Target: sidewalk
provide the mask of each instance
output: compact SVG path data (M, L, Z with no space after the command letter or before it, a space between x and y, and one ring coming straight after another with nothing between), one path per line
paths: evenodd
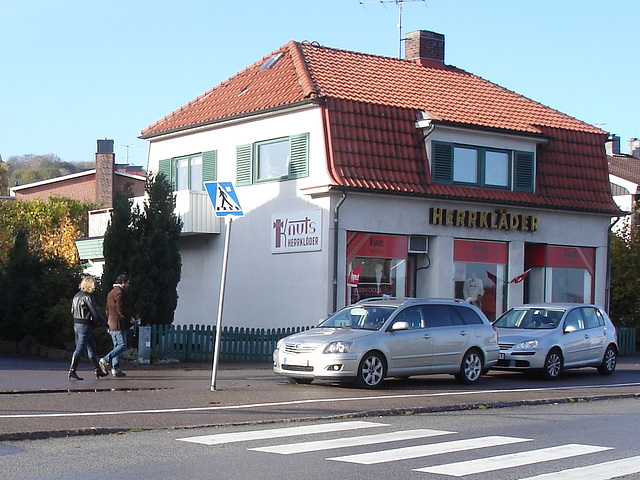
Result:
M88 361L80 362L78 373L84 381L67 380L68 362L0 353L0 441L166 428L183 429L195 427L278 422L308 419L456 410L475 408L488 408L531 403L547 403L621 397L640 397L640 366L638 357L622 357L614 376L604 378L592 369L575 371L554 382L547 382L515 374L497 372L483 378L479 385L465 386L457 384L450 375L441 375L389 381L381 390L364 390L343 386L329 386L325 384L293 385L273 373L270 364L219 364L215 391L211 390L212 366L205 363L154 365L121 365L127 376L122 378L106 377L97 380Z

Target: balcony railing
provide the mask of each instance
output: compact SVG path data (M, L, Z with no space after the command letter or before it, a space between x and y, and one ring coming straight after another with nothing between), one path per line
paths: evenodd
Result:
M183 224L182 235L205 234L219 234L221 221L215 214L213 207L207 193L198 191L183 190L174 193L176 201L175 214L179 217ZM89 212L89 237L91 238L103 236L105 232L112 213L112 209L102 209ZM133 205L137 205L142 209L144 206L145 197L136 197L132 199Z

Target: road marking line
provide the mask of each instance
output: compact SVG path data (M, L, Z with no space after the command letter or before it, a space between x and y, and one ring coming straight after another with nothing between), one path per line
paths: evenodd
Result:
M514 437L496 436L481 437L455 441L413 446L382 451L328 458L330 460L369 465L394 461L437 455L474 449L505 445L522 442L532 441L532 439L527 439Z
M239 432L235 432L211 435L182 438L176 440L209 445L215 445L227 443L287 437L301 435L351 430L367 428L387 426L386 424L362 421L353 421L349 422L344 422L301 426Z
M623 459L616 460L593 465L575 468L526 478L520 480L583 480L587 478L590 480L608 480L625 475L640 473L640 456L636 456Z
M290 454L302 453L332 449L384 443L415 439L456 433L456 432L426 429L412 430L352 437L327 440L314 441L256 448L250 448L249 450L287 455Z
M198 411L218 411L252 409L256 408L286 406L321 403L361 402L370 400L424 398L463 396L473 396L483 394L505 394L509 395L514 393L552 391L559 391L579 389L610 388L617 387L640 386L640 382L635 383L600 385L587 385L556 387L508 389L482 390L455 392L443 392L427 394L408 394L361 397L329 398L259 403L221 406L193 407L157 409L145 410L107 411L87 412L72 412L37 414L0 414L0 419L9 418L43 418L97 416L111 416L141 414L178 413L188 413Z
M604 447L576 444L563 445L535 450L472 460L414 469L415 471L460 477L462 476L498 470L527 465L599 452L613 449L610 447Z

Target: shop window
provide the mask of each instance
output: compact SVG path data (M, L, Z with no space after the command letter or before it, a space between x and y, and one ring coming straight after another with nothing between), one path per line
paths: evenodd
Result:
M400 297L407 296L408 283L407 278L407 268L408 240L406 236L379 235L360 232L348 232L347 241L347 273L346 277L347 295L347 303L354 303L366 298L387 296L392 297Z
M304 177L308 176L308 159L309 133L303 134L236 146L236 185L241 186L266 181L278 181Z
M528 192L534 192L534 154L531 152L515 151L441 142L433 142L432 161L432 173L434 180L438 183L458 184L492 188L500 188Z
M215 181L217 174L217 151L214 150L191 155L161 160L159 163L158 173L163 173L170 182L175 191L185 190L204 191L204 181Z
M455 280L454 293L456 298L460 298L480 308L491 321L504 312L506 303L506 292L507 282L505 282L508 251L507 244L503 242L491 242L456 239L454 243L454 276Z
M595 257L595 249L590 247L575 247L555 246L540 244L526 244L525 249L525 267L531 269L531 273L525 283L525 301L530 302L590 303L593 298Z

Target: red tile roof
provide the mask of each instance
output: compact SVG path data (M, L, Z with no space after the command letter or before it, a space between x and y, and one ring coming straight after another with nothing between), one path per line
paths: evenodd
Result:
M227 118L312 100L323 103L331 155L327 164L333 180L339 186L433 196L609 213L618 211L611 197L604 144L606 132L450 65L423 66L415 62L329 48L307 43L289 43L144 130L141 136L149 138L169 132L217 122ZM430 175L422 133L415 126L416 119L425 113L435 121L553 138L548 147L539 147L537 155L537 185L535 194L490 189L434 184ZM264 68L265 62L279 54L279 60L269 68Z
M619 155L609 155L608 158L609 169L610 173L624 179L640 185L640 158L634 157L630 155Z

